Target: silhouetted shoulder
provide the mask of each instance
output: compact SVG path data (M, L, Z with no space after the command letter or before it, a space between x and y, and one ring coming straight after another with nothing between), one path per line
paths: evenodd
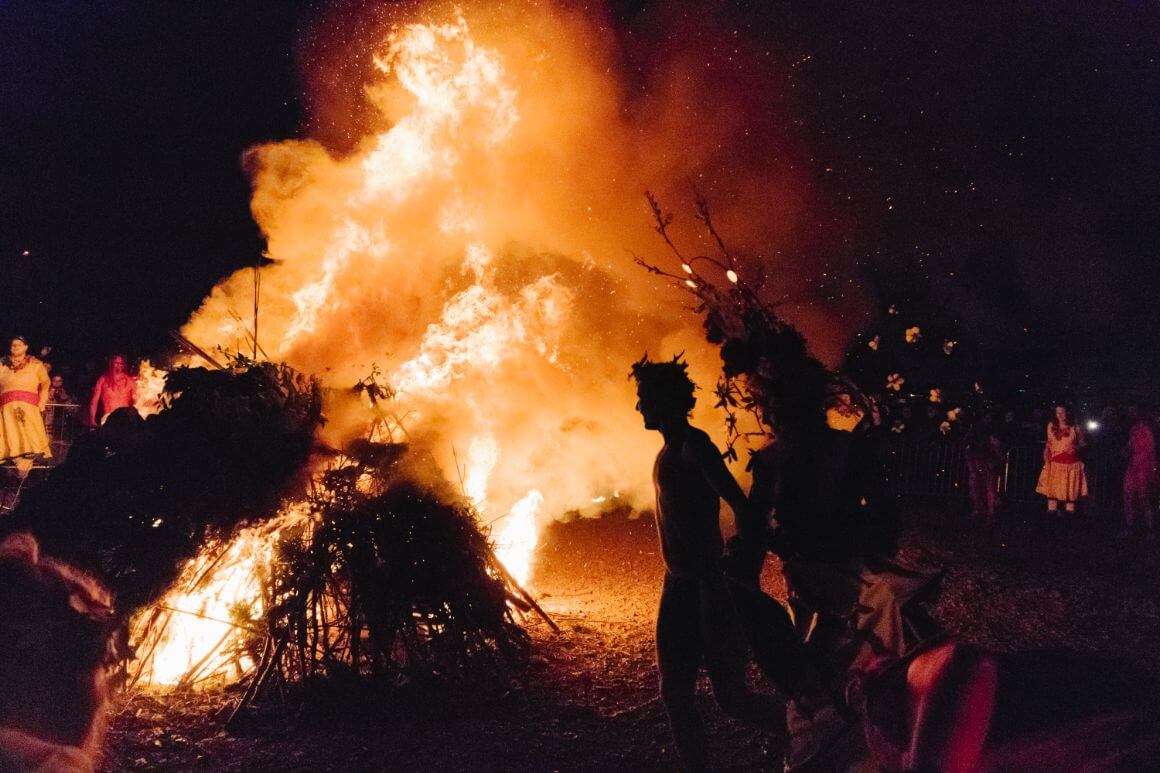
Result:
M685 454L695 457L702 457L706 455L711 455L715 457L721 457L720 452L707 433L702 430L691 426L689 431L685 438L683 445L683 449Z

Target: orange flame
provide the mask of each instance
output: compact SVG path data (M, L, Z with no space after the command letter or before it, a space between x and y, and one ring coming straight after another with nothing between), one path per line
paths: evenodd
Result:
M135 394L135 408L143 418L157 413L161 409L167 371L154 367L149 360L143 360L139 366Z
M696 319L633 265L625 250L653 251L657 245L639 192L646 186L680 201L730 144L748 148L752 139L731 121L703 120L703 98L689 88L699 71L677 61L656 102L628 112L605 29L574 12L519 1L432 12L425 21L396 24L373 53L335 46L374 73L363 89L371 114L357 118L363 136L340 153L311 138L266 144L247 154L254 185L252 208L275 263L262 269L261 344L270 357L322 378L327 385L347 388L378 366L395 391L408 440L429 450L447 470L461 470L464 493L484 516L510 511L495 538L498 555L518 581L528 580L540 520L570 511L595 515L610 494L629 504L647 504L651 463L660 441L640 424L626 372L642 352L685 352L702 387L715 382L718 356L704 340ZM247 267L218 285L181 332L207 351L246 339L242 313L254 303L252 272ZM770 222L750 231L744 245L757 248L786 223L794 197L796 180L757 171L752 161L717 176L732 186L723 198L750 199ZM331 417L322 439L338 446L366 427ZM694 419L713 431L711 400L702 400ZM716 213L735 235L727 209ZM350 115L325 117L349 127ZM346 60L335 65L340 74L351 71ZM241 596L255 592L246 581Z
M299 506L290 508L269 522L243 530L227 543L212 543L185 565L174 588L154 607L141 613L133 623L131 637L141 658L136 665L138 680L143 684L162 687L196 684L227 676L240 677L254 666L253 660L240 648L247 635L246 621L237 619L244 613L245 620L261 620L263 611L262 570L272 561L278 537L283 529L305 523L310 517L308 508Z
M544 499L543 495L537 490L533 490L513 506L504 526L496 540L496 556L521 587L527 584L531 575L531 559L538 542L538 529L537 516Z

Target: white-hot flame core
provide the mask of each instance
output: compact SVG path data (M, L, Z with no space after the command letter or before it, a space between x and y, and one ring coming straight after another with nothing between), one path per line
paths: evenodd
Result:
M228 544L212 543L185 565L175 586L155 607L142 612L134 622L130 635L143 660L137 665L145 685L170 686L207 680L225 673L237 677L249 671L254 665L251 658L239 649L249 634L239 621L237 612L247 611L246 617L260 620L263 612L262 579L273 558L279 534L287 527L301 525L311 517L304 506L291 507L270 522L242 530Z
M516 581L522 586L526 585L531 575L532 555L538 543L538 527L537 517L545 499L540 491L533 489L514 505L495 539L495 550L496 556Z
M488 480L497 462L499 448L494 436L489 434L474 438L469 446L464 477L464 493L475 507L482 510L487 496L487 486Z

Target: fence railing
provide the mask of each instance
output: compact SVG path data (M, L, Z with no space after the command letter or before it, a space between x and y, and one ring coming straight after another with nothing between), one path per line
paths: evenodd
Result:
M889 491L903 498L914 497L969 498L969 477L964 441L922 438L890 440L884 454L884 472ZM1008 449L996 467L995 489L1006 503L1024 503L1040 501L1041 497L1035 491L1043 464L1044 442L1016 444ZM1117 502L1117 460L1105 454L1090 454L1085 460L1085 473L1087 477L1090 497L1104 505Z
M915 439L901 439L890 442L885 450L884 463L886 483L890 491L901 496L967 497L968 493L968 480L963 443L937 440Z
M49 402L44 413L45 426L50 442L52 457L41 462L37 466L51 467L60 464L67 458L68 452L74 440L85 428L80 405L73 403L57 403Z

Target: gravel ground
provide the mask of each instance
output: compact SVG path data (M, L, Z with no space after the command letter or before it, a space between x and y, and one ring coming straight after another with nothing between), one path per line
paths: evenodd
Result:
M538 552L534 585L544 607L563 629L558 635L537 619L527 620L534 641L529 667L499 685L458 689L404 688L367 696L368 688L328 691L297 711L270 709L243 732L226 734L220 710L229 695L139 695L117 702L102 770L111 772L143 769L251 771L504 770L672 770L676 767L662 708L656 699L653 620L663 570L651 518L610 517L550 526ZM949 568L938 616L949 630L966 639L999 650L1052 646L1111 653L1157 672L1154 654L1160 651L1158 556L1148 545L1113 540L1106 526L1080 519L1072 523L1047 522L1036 516L979 524L934 505L911 512L904 552L924 554ZM780 769L780 739L765 739L719 714L703 679L699 694L715 758L725 770ZM784 589L774 561L766 571L766 590L784 599Z

